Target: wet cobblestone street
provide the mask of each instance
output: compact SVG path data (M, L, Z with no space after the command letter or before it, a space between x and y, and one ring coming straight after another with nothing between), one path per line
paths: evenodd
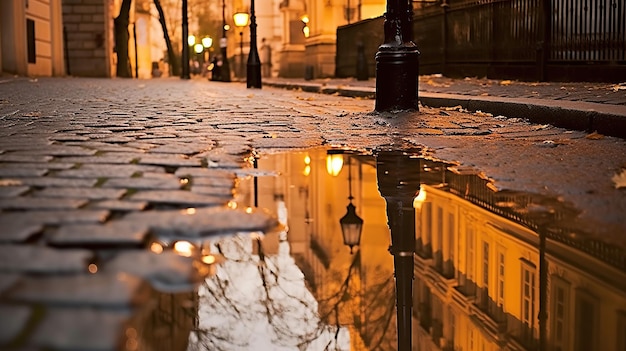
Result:
M211 252L200 251L181 256L168 249L167 244L186 239L202 249L204 240L240 232L271 231L279 222L262 209L249 210L237 206L239 180L254 174L254 155L336 144L369 151L386 144L400 148L421 147L422 156L444 160L485 175L501 191L524 191L558 198L579 213L571 224L586 231L591 237L626 250L626 208L626 140L593 133L574 131L481 112L469 112L459 107L441 108L423 107L419 113L374 114L372 100L325 95L266 87L261 90L246 89L243 83L228 84L201 80L157 79L145 81L114 79L35 79L3 77L0 83L0 349L110 350L134 348L137 330L149 320L149 311L156 292L175 294L191 293L212 270Z

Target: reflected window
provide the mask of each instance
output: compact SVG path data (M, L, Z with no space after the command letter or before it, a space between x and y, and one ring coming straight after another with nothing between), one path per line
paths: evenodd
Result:
M522 297L521 306L522 313L521 318L524 326L523 333L523 337L524 341L531 341L533 338L535 322L535 274L536 267L531 262L522 261Z
M505 269L505 255L503 251L498 251L498 277L497 290L498 288L497 297L497 303L499 307L503 307L504 303L505 293L505 280L504 282L505 276L504 277Z
M472 287L476 285L476 280L474 275L475 259L475 246L474 229L470 226L468 226L467 233L467 248L468 246L467 255L467 275L469 283L468 289L468 295L473 295L475 292Z
M489 300L489 260L490 246L488 242L482 241L482 277L481 284L482 284L480 292L480 299L481 307L486 308L488 304Z
M553 283L552 294L552 309L551 313L552 321L552 334L551 339L554 351L562 351L567 350L567 332L568 328L567 323L568 318L567 314L568 310L569 292L569 284L557 277L552 277L551 279Z
M577 291L576 305L575 309L576 313L576 325L574 333L575 337L575 350L577 351L596 350L596 335L598 331L596 327L599 321L596 317L597 307L597 301L585 292Z
M424 202L422 209L422 217L421 215L422 227L423 249L421 253L424 258L430 258L432 255L432 248L431 243L432 239L432 203L428 202Z
M621 310L618 314L617 331L618 340L617 341L617 346L616 350L626 350L626 312Z
M436 235L433 242L433 251L435 263L435 268L441 273L443 273L443 209L441 206L437 206L436 211L436 219L435 217L436 225Z
M455 240L456 233L455 228L455 217L453 213L448 213L447 229L448 253L448 258L445 265L444 270L445 277L452 278L455 276Z

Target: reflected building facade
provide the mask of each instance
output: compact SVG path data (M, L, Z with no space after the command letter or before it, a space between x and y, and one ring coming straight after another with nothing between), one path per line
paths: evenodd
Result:
M425 158L418 158L420 190L413 204L415 212L415 244L413 294L412 349L421 351L438 350L494 351L499 350L626 350L626 261L622 250L588 238L574 225L577 212L565 203L542 195L498 190L490 180L476 170ZM348 151L342 155L342 165L336 173L326 169L327 149L321 148L274 156L259 160L259 168L276 170L282 176L258 178L259 207L284 207L288 214L288 239L293 257L304 274L308 287L318 302L318 313L325 324L349 330L351 350L396 350L396 325L393 257L389 254L390 236L385 201L377 190L376 157ZM339 220L345 214L350 192L347 167L351 164L353 202L364 223L361 242L352 256L348 247L343 245ZM410 168L415 170L413 158Z
M550 224L564 220L569 209L548 205L540 215L525 210L538 200L527 194L501 195L494 191L489 181L473 170L455 168L441 163L424 160L421 193L415 204L417 222L416 240L414 303L416 307L414 329L418 342L414 349L421 350L625 350L626 273L612 264L607 256L584 253L570 246L566 239L577 238L573 232L566 237Z

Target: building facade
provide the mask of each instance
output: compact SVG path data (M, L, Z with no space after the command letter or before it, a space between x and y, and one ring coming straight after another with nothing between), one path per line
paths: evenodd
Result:
M60 76L65 75L63 37L63 22L61 8L61 0L13 0L0 2L0 71L23 76Z

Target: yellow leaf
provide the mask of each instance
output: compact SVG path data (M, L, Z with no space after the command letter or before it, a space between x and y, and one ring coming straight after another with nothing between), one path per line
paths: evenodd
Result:
M594 132L592 133L587 135L586 138L592 140L599 140L604 138L604 135L600 134L596 132Z
M512 83L511 80L504 80L500 82L500 85L508 86L509 85Z
M616 174L612 177L612 181L614 182L616 190L617 189L626 187L626 169L623 169L620 174Z

